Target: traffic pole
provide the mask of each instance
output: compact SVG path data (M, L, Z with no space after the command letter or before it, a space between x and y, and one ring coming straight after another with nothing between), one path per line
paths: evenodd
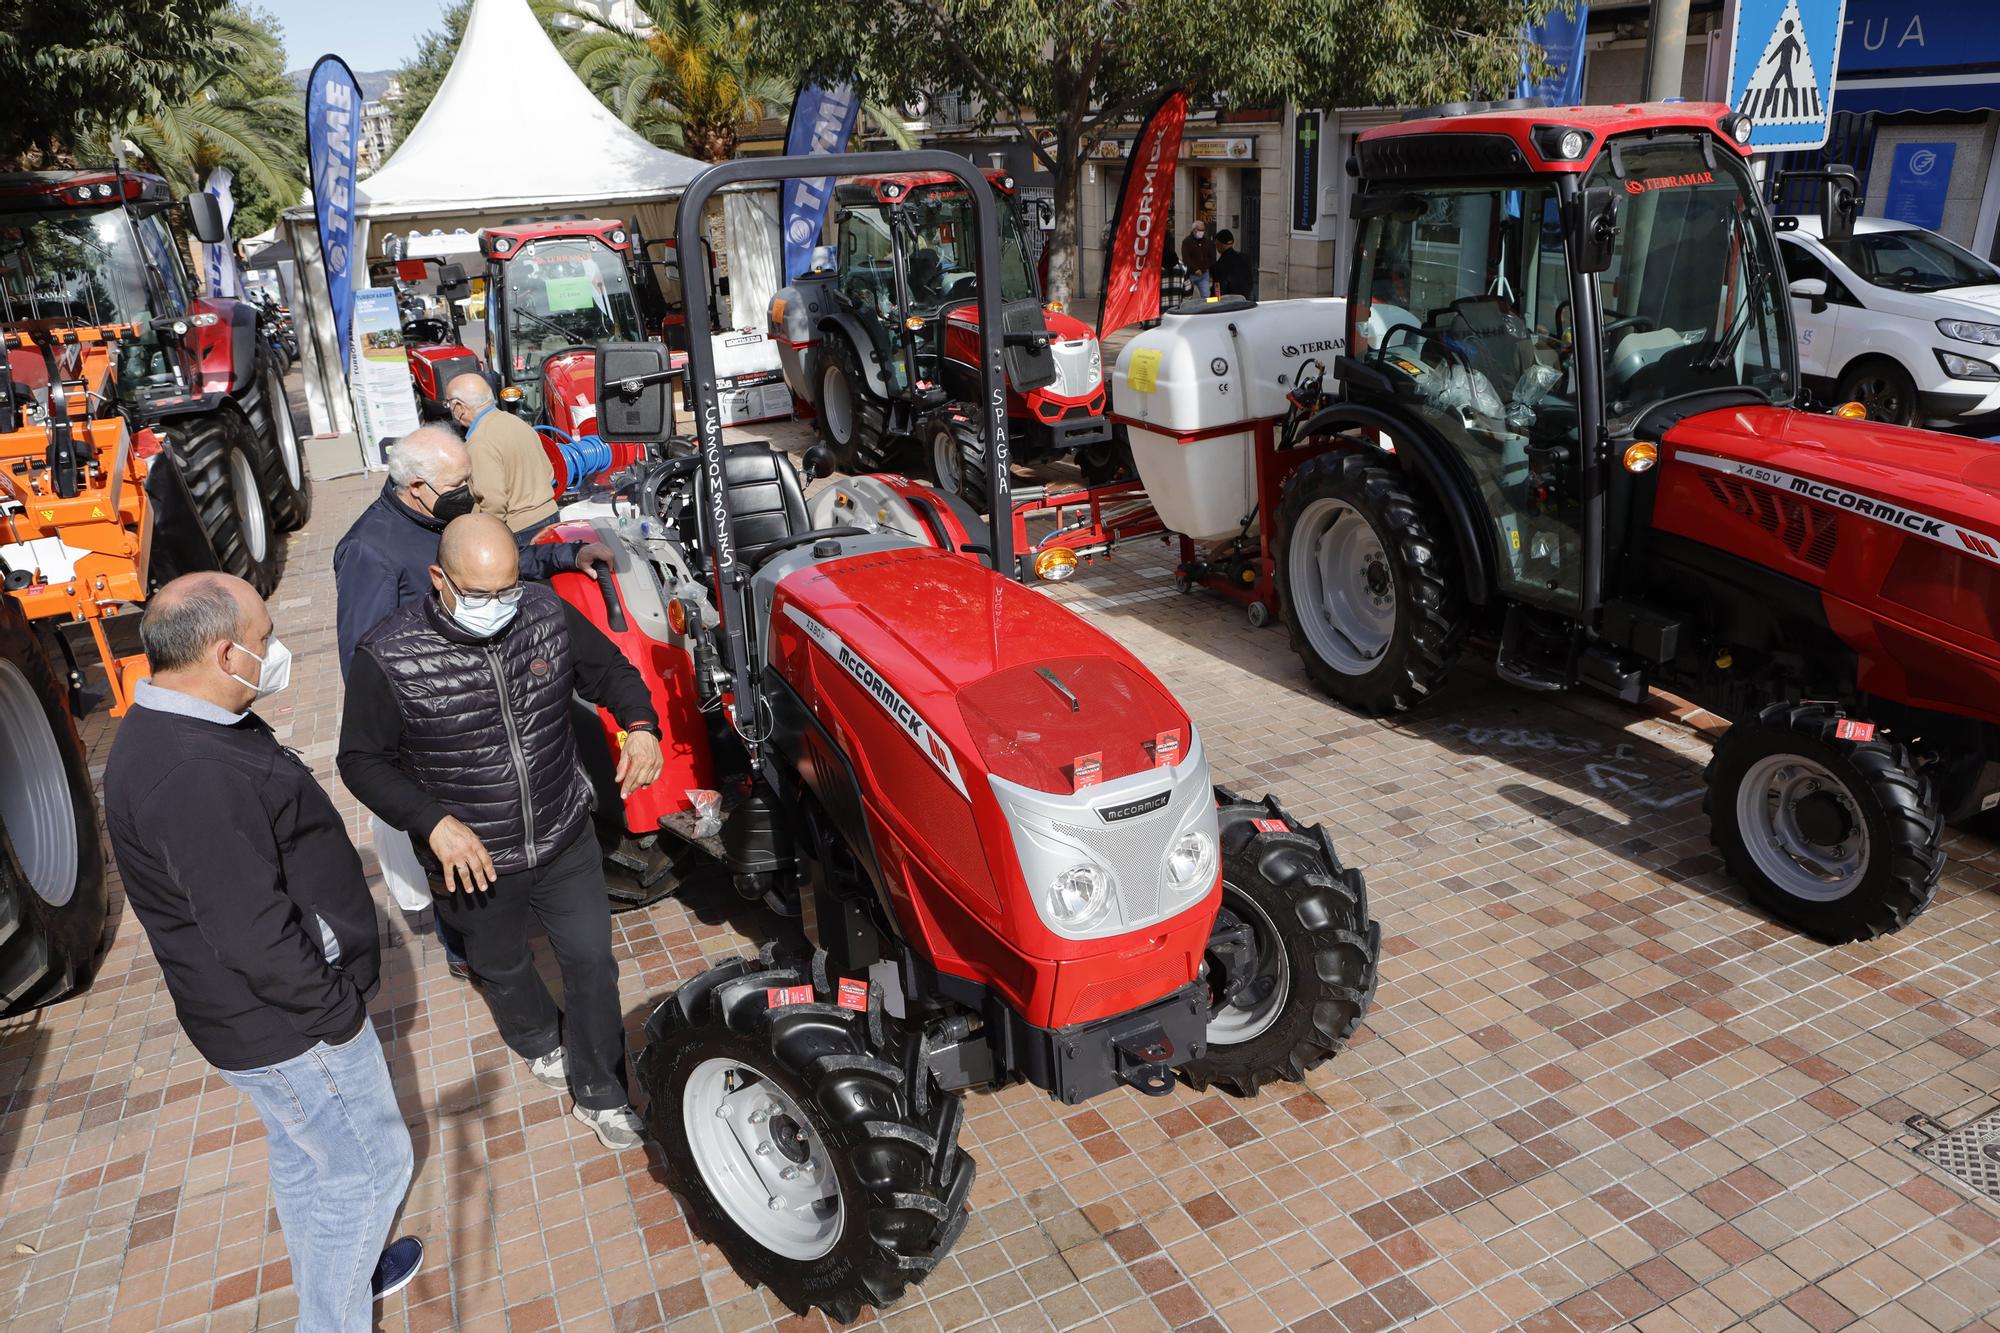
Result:
M1645 89L1646 101L1656 101L1681 97L1686 46L1690 19L1691 0L1652 0L1648 28Z

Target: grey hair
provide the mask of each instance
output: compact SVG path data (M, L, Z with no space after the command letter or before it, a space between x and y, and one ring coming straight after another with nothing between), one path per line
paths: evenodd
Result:
M495 402L494 391L483 375L469 373L454 378L446 387L448 392L460 398L467 407L480 408ZM454 390L453 386L465 383L464 390Z
M461 444L458 435L447 427L433 424L421 427L395 442L387 451L387 463L390 480L396 488L401 489L418 480L431 484L435 483L447 449Z
M209 648L219 642L234 641L241 628L242 608L226 583L196 574L197 584L177 591L171 583L147 603L139 627L140 641L153 673L174 671L198 662Z

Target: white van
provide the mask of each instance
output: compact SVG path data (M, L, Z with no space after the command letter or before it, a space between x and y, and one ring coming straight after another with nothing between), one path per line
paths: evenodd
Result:
M1850 240L1829 244L1822 237L1819 218L1778 218L1779 247L1791 295L1802 379L1825 402L1861 401L1872 419L1899 424L1937 424L2000 433L2000 269L1929 229L1881 218L1859 217Z

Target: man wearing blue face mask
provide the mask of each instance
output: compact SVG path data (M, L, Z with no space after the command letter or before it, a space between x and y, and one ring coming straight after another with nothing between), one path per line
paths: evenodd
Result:
M427 855L439 918L458 930L502 1037L543 1083L572 1091L576 1117L614 1150L639 1146L642 1130L626 1089L623 1028L601 855L591 815L592 791L579 762L569 711L573 692L609 710L626 734L615 778L624 796L657 779L663 766L658 721L645 681L606 636L548 588L521 581L518 548L504 523L475 514L447 524L430 574L434 595L398 609L362 638L349 668L338 765L348 789L384 822L407 833ZM530 915L545 927L563 977L564 1010L559 1010L533 963L527 936Z
M181 1025L202 1057L249 1098L266 1124L271 1191L292 1264L302 1330L362 1330L372 1327L371 1304L415 1276L424 1247L413 1237L382 1245L411 1180L412 1145L367 1008L380 977L379 926L361 864L340 814L306 765L282 746L251 704L286 687L291 659L261 598L241 579L210 572L174 579L149 600L139 631L151 668L113 745L105 773L105 819L129 902L148 938Z

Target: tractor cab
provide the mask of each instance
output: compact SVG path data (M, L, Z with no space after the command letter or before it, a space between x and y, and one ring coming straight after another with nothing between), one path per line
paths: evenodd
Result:
M565 395L571 379L583 390L590 386L595 344L607 341L642 341L646 338L632 276L633 236L624 221L603 219L568 219L487 228L479 236L489 275L486 306L487 362L499 379L501 390L517 389L519 410L532 420L543 414L552 395ZM562 373L573 360L575 375Z
M1418 120L1364 134L1356 153L1364 188L1349 311L1350 362L1342 371L1349 399L1422 424L1449 469L1476 488L1497 590L1507 599L1580 618L1595 612L1604 594L1605 573L1625 544L1629 499L1604 464L1678 415L1741 404L1790 405L1798 384L1795 347L1774 238L1728 109L1679 106L1496 111Z

